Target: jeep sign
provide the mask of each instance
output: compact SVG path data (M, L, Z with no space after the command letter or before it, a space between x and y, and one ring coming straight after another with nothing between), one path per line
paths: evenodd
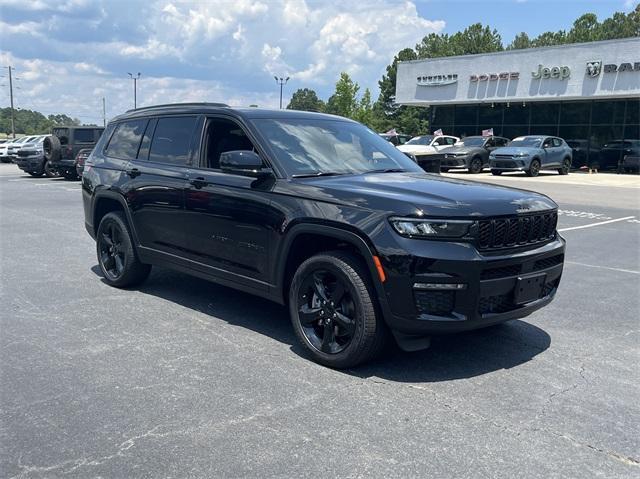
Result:
M567 66L556 66L549 68L544 66L540 64L537 71L532 72L532 77L535 79L542 79L553 78L563 80L570 77L570 68Z

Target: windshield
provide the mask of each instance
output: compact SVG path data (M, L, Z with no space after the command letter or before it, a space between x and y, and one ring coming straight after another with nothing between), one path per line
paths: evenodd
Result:
M407 145L430 145L434 137L434 136L430 135L427 135L423 136L415 137L405 143Z
M531 147L536 148L540 147L541 141L543 141L539 138L520 137L515 139L508 144L508 146L513 147Z
M423 171L417 164L376 133L360 124L337 120L315 119L257 119L252 121L268 142L280 163L289 175L342 174L357 174L375 171L395 170L419 172Z
M481 137L468 137L461 140L462 145L467 146L473 146L471 147L482 146L484 143L485 139Z

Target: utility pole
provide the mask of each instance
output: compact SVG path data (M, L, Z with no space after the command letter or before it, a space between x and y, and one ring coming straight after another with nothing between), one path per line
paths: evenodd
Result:
M128 73L132 80L133 78L134 92L134 110L137 109L137 80L140 78L141 74L139 71L135 77L132 73Z
M12 138L16 139L15 138L15 131L14 108L13 94L12 75L12 68L10 65L8 68L9 76L10 96L11 118L11 122Z
M290 77L282 78L283 77L278 78L277 76L274 76L275 81L280 85L280 109L282 109L283 86L287 83Z
M102 101L103 117L103 127L106 127L106 108L105 97L102 97Z

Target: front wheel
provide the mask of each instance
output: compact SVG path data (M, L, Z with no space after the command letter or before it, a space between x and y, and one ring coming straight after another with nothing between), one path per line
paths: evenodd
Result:
M535 159L533 160L532 160L529 168L526 172L527 176L531 177L535 177L538 176L540 169L540 164L539 160Z
M493 170L492 168L491 173L491 174L495 176L499 176L503 173L502 172L501 170Z
M44 174L49 178L54 178L59 176L59 174L52 166L50 162L45 160L44 167Z
M570 170L571 164L571 160L568 159L568 158L563 161L562 167L558 169L558 173L561 175L568 175Z
M41 177L43 174L43 172L39 172L29 171L28 174L33 177Z
M128 225L124 216L121 212L112 212L105 215L99 225L96 237L98 263L105 280L109 285L120 288L133 286L142 282L149 276L151 265L141 263L138 259L134 249Z
M337 368L349 368L370 360L381 352L388 336L386 326L377 313L373 298L371 282L364 266L358 258L348 253L336 251L316 255L303 262L295 273L289 292L289 309L294 330L299 340L315 361L327 366Z
M74 180L78 180L79 178L75 169L73 170L63 170L62 173L61 173L65 180L74 181Z
M469 166L468 171L473 174L477 174L481 172L482 170L482 159L479 157L474 157L470 162Z
M443 166L440 170L442 171L440 172L447 173L449 170L449 168L444 168Z

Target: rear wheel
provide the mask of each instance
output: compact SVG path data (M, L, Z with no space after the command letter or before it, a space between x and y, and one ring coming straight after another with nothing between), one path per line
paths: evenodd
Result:
M373 298L372 289L366 269L358 258L348 253L337 251L316 255L303 262L295 273L289 292L289 304L291 320L298 339L316 362L335 368L345 368L352 367L372 359L382 351L388 336L386 325L377 313Z
M477 174L481 172L482 170L482 160L479 156L475 156L477 157L472 158L470 163L469 166L469 172L473 174Z
M539 160L535 159L533 159L530 164L529 168L526 172L527 176L534 177L538 176L540 169L540 164Z
M563 161L562 167L558 169L558 173L561 175L568 175L570 170L571 164L571 160L567 158Z
M43 174L43 172L35 172L29 171L28 174L33 177L41 177Z
M96 237L96 243L98 263L105 280L109 285L120 288L137 285L147 278L151 269L150 265L141 263L138 259L134 249L129 228L123 213L119 212L112 212L105 215L99 225Z
M492 169L491 172L492 175L496 176L500 176L502 173L502 171L500 170L496 170Z
M449 170L449 168L447 168L441 167L441 172L447 173Z
M79 178L76 171L74 170L65 170L61 172L64 179L71 181L76 180L80 179Z

